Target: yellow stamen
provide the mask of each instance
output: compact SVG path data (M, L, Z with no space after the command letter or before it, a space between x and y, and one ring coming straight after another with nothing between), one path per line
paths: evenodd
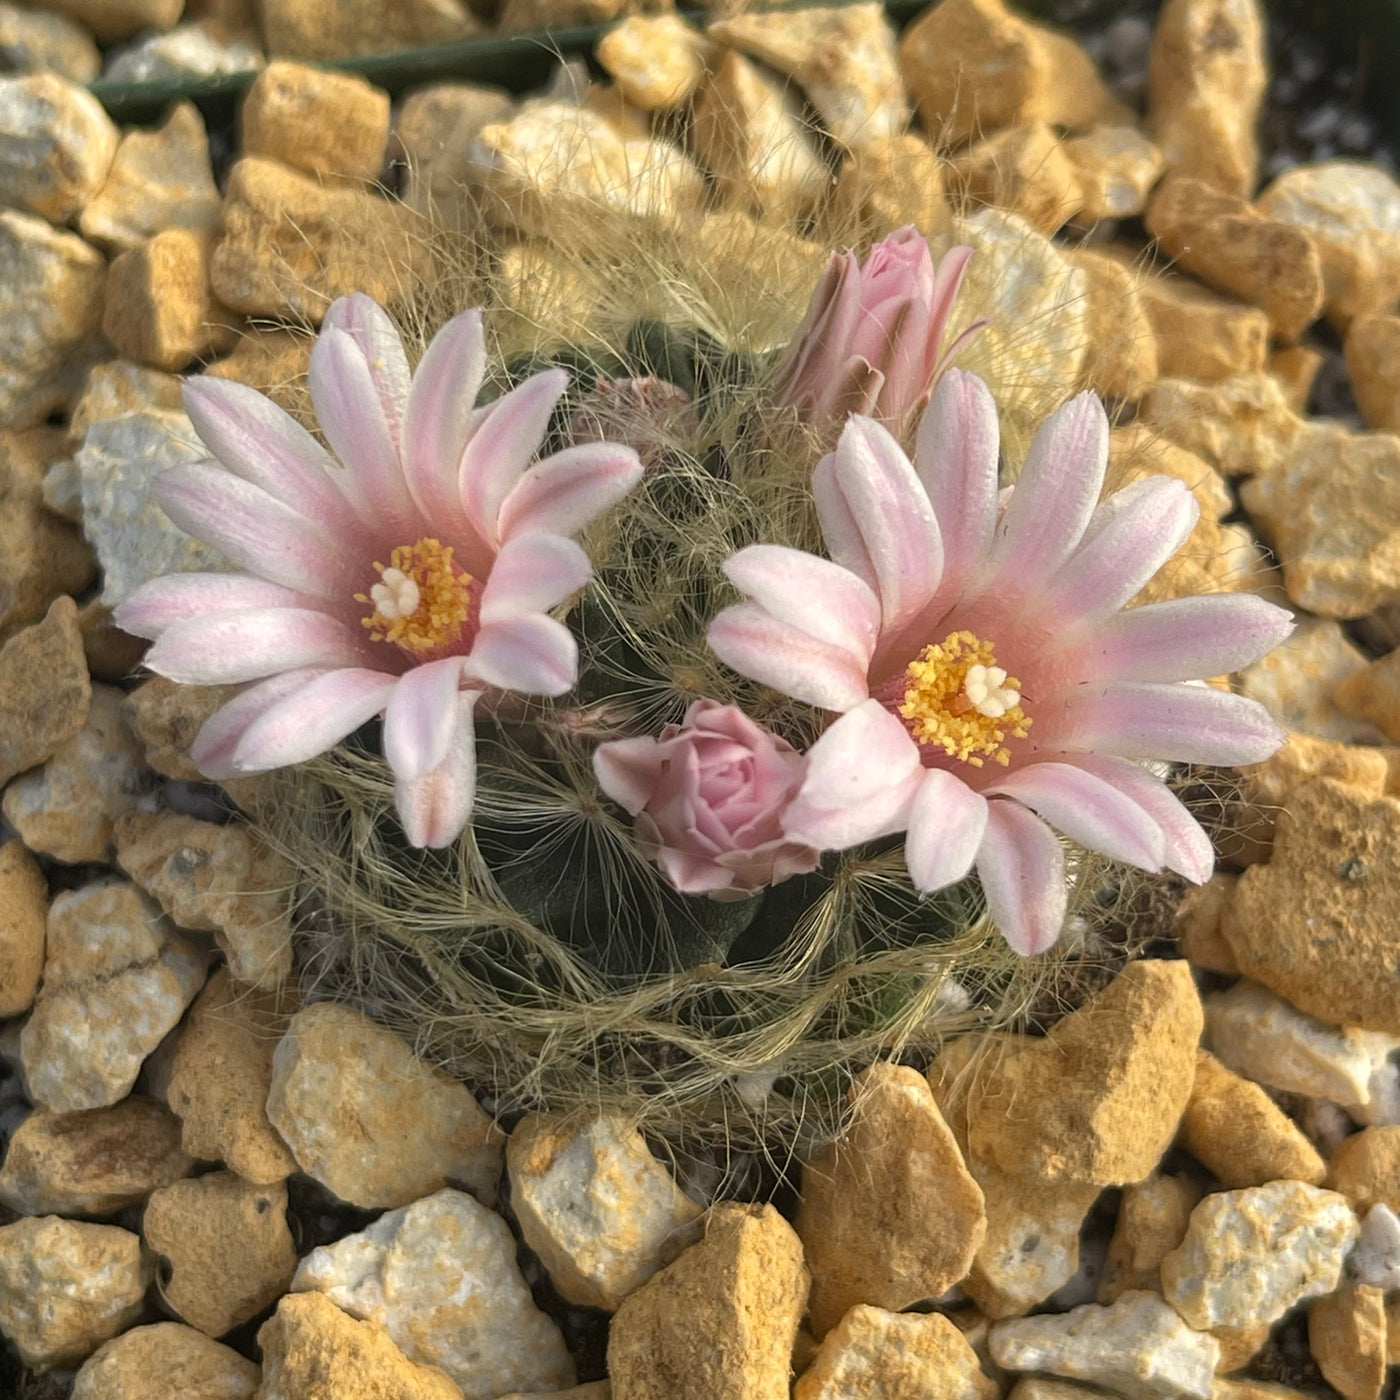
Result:
M905 670L906 689L898 711L917 742L940 747L950 756L981 768L987 756L1003 767L1009 763L1010 751L1003 745L1006 737L1025 738L1031 721L1020 705L1020 682L996 665L992 644L965 630L952 633L940 644L928 645Z
M395 547L388 566L376 561L373 566L381 579L368 593L355 593L355 601L373 605L373 611L360 621L374 641L391 642L414 655L431 656L454 643L470 616L472 577L455 569L452 562L453 549L434 538L421 538L413 544Z

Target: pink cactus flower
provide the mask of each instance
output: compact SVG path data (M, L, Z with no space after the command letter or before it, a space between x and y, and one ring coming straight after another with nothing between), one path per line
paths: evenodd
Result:
M1058 938L1066 907L1065 856L1052 826L1083 846L1147 870L1170 869L1199 884L1210 876L1214 854L1203 830L1143 760L1236 764L1262 761L1284 737L1260 704L1192 681L1239 668L1276 645L1291 630L1290 616L1251 594L1217 594L1124 608L1191 532L1199 507L1183 483L1163 476L1141 480L1099 502L1108 453L1108 423L1097 397L1082 394L1053 414L1036 434L1017 487L998 511L998 420L987 386L970 374L951 370L940 384L919 427L914 466L887 431L868 418L854 417L813 474L813 493L830 560L778 546L755 545L732 556L725 571L750 601L722 611L708 633L714 652L742 674L839 715L809 752L806 776L783 821L788 837L822 849L843 848L903 830L907 865L917 889L929 893L977 871L993 919L1017 952L1042 952Z
M145 662L156 673L191 684L252 683L206 722L190 751L202 771L214 779L292 765L324 752L367 720L382 713L385 755L395 775L397 808L410 842L438 848L453 841L469 819L475 786L474 708L488 692L562 695L576 680L577 648L571 633L548 612L585 584L592 567L573 535L627 492L641 475L635 452L612 443L585 444L533 462L568 376L558 369L537 374L483 409L474 408L486 361L480 311L468 311L443 326L412 375L393 322L373 300L357 294L332 305L309 362L310 389L320 426L342 464L268 398L238 383L198 377L185 384L185 407L214 459L171 468L158 483L161 504L175 524L218 548L242 573L174 575L140 587L116 612L121 628L154 641Z
M682 725L666 725L658 739L647 737L602 743L595 752L594 767L602 790L635 817L638 840L679 892L736 900L817 866L819 852L783 834L782 815L803 780L804 760L789 744L748 718L737 707L702 698L690 706Z
M777 402L797 408L811 423L838 428L848 414L857 413L876 418L901 437L925 405L943 366L972 328L950 346L943 347L943 337L972 249L956 246L943 257L935 270L927 240L912 226L905 226L874 245L861 263L852 250L832 254L810 302L807 316L779 370L774 391Z

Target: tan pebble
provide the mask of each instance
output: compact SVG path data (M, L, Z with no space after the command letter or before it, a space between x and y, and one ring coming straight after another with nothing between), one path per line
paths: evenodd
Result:
M213 252L211 280L215 295L226 305L240 312L319 320L332 299L358 291L389 304L413 289L426 273L426 247L407 208L354 186L326 186L315 178L263 157L246 156L232 167L224 202L222 232Z
M1388 1364L1400 1363L1400 1294L1392 1293L1385 1295L1384 1303L1387 1327L1386 1359Z
M647 111L673 109L690 99L699 88L715 50L703 34L679 16L665 13L656 15L630 14L598 40L595 52L598 61L611 76L626 100Z
M1400 648L1348 674L1338 683L1333 693L1336 703L1347 714L1377 726L1391 740L1400 740Z
M1183 1240L1192 1210L1203 1195L1200 1186L1188 1176L1158 1176L1125 1188L1097 1292L1097 1302L1109 1305L1127 1291L1161 1291L1160 1270L1161 1260Z
M850 1395L939 1396L951 1400L996 1400L998 1384L981 1371L976 1353L953 1322L937 1314L897 1314L858 1304L827 1335L813 1361L796 1381L792 1400L845 1400Z
M820 1339L855 1303L870 1303L897 1310L923 1298L938 1296L966 1275L986 1228L983 1198L924 1078L906 1067L878 1062L856 1079L851 1095L853 1117L844 1138L805 1167L796 1227L806 1249L813 1280L810 1325Z
M314 174L353 180L374 180L382 169L389 132L390 108L389 95L358 76L329 72L298 63L274 60L253 80L239 112L243 154L264 156Z
M1394 976L1393 885L1400 877L1400 801L1390 797L1371 798L1333 779L1316 779L1294 790L1278 820L1272 861L1246 870L1227 909L1222 929L1243 972L1306 1012L1324 1020L1400 1036L1400 988Z
M104 1344L84 1364L75 1378L70 1400L252 1400L260 1378L259 1367L229 1347L218 1344L195 1329L175 1322L163 1322L133 1329Z
M1148 123L1170 166L1223 190L1249 197L1258 179L1259 148L1255 133L1268 77L1268 67L1263 16L1257 0L1168 0L1158 15L1150 57L1148 81Z
M60 11L88 28L99 41L105 43L129 37L145 29L165 30L173 26L180 18L186 0L53 0L50 8Z
M85 237L115 250L136 248L153 235L172 227L211 234L219 225L220 197L213 179L206 128L197 108L188 101L176 104L162 126L153 131L131 130L121 139L104 186L80 213L79 226Z
M1386 1377L1388 1338L1385 1296L1379 1288L1354 1284L1313 1302L1308 1313L1308 1337L1311 1354L1326 1380L1347 1400L1378 1400Z
M214 1339L255 1316L287 1290L298 1260L286 1219L287 1194L284 1185L253 1185L229 1172L216 1172L160 1188L150 1196L143 1218L143 1235L149 1247L167 1260L171 1271L162 1288L163 1298L182 1319Z
M271 57L306 60L335 60L351 56L383 53L456 41L480 34L482 26L460 0L398 0L390 6L379 0L261 0L259 7L267 50Z
M404 181L404 200L415 212L431 216L436 224L450 230L473 230L479 217L475 184L477 174L473 143L478 132L487 125L507 120L514 109L514 99L503 89L462 83L441 83L417 90L403 101L393 127L391 155L408 163Z
M1162 376L1211 383L1239 374L1264 370L1269 337L1268 316L1257 307L1217 295L1183 277L1165 276L1144 279L1140 292L1155 334Z
M266 1397L289 1396L325 1397L384 1396L399 1400L461 1400L461 1391L439 1368L413 1364L376 1323L353 1319L319 1292L291 1293L282 1298L273 1317L259 1329L257 1339L263 1354L262 1394Z
M59 224L67 223L93 198L107 176L117 145L117 131L105 109L87 90L51 71L4 77L0 82L0 202Z
M1140 291L1140 278L1115 259L1088 248L1067 250L1073 264L1086 274L1088 293L1089 351L1084 374L1091 388L1104 395L1136 401L1158 377L1159 363L1158 348Z
M627 6L628 0L505 0L497 18L496 27L502 33L536 31L551 27L594 26L604 24L618 17Z
M883 141L866 143L842 159L826 213L839 237L880 237L888 230L911 224L927 237L944 230L951 218L944 192L944 164L921 135L906 132Z
M45 924L49 907L47 883L36 861L20 841L11 839L0 844L0 1018L19 1016L29 1009L37 992L45 954Z
M1232 952L1219 931L1224 906L1233 890L1238 877L1230 872L1217 871L1205 885L1191 888L1185 894L1174 917L1174 928L1180 941L1182 954L1193 966L1229 976L1237 976L1239 971Z
M97 596L83 604L77 613L86 663L93 679L113 683L125 682L133 676L139 667L149 644L147 640L135 637L116 627L112 620L113 610Z
M1077 213L1077 222L1091 224L1103 220L1137 217L1144 212L1149 194L1165 167L1161 150L1133 126L1103 126L1093 127L1082 135L1069 138L1063 144L1063 154L1076 172L1080 203Z
M44 762L82 730L93 694L77 622L77 609L70 597L56 598L43 620L15 634L0 647L0 786L17 774Z
M88 430L94 423L126 415L149 407L178 410L182 405L181 378L125 359L110 359L94 365L85 379L80 397L75 404L69 422L70 441L74 447L80 446Z
M1179 265L1221 291L1231 293L1267 312L1273 334L1284 342L1294 342L1321 311L1324 291L1320 258L1312 238L1297 226L1271 219L1241 198L1184 175L1172 175L1158 187L1146 211L1147 227Z
M1329 1186L1347 1196L1360 1214L1379 1202L1400 1212L1400 1126L1366 1127L1346 1138L1333 1154L1329 1166Z
M1007 1393L1006 1400L1100 1400L1105 1393L1096 1387L1079 1385L1072 1382L1035 1376L1026 1376L1018 1379Z
M1082 208L1083 198L1077 167L1068 159L1054 130L1047 123L1033 123L992 134L952 159L952 167L968 196L977 203L995 205L1014 211L1044 235L1054 234Z
M1310 428L1290 406L1281 386L1271 375L1254 371L1209 384L1164 378L1143 397L1139 416L1168 438L1230 476L1271 473L1285 463L1296 443Z
M0 10L0 46L11 55L12 72L50 70L77 83L86 84L96 78L101 68L101 57L90 34L61 14L30 10L13 4L5 4Z
M1306 412L1316 378L1325 358L1321 352L1305 344L1274 349L1268 356L1266 362L1266 370L1280 385L1290 408L1300 415Z
M1266 1344L1272 1332L1272 1324L1263 1323L1256 1326L1239 1328L1217 1327L1210 1329L1210 1335L1215 1338L1220 1347L1220 1357L1216 1368L1217 1376L1227 1375L1244 1367ZM1212 1400L1222 1400L1217 1384L1217 1389L1212 1392Z
M252 1184L271 1184L282 1180L296 1170L295 1159L269 1123L265 1107L271 1082L273 1053L296 1005L292 991L260 992L234 984L226 968L217 970L192 1006L174 1052L166 1100L181 1122L181 1140L185 1150L196 1159L222 1162Z
M1268 1382L1244 1379L1225 1380L1218 1379L1212 1393L1212 1400L1309 1400L1309 1393Z
M230 687L185 686L160 676L151 676L129 693L126 702L126 713L131 726L145 745L147 763L157 772L169 777L189 781L201 781L202 775L189 756L189 747L205 721L234 693Z
M1198 1051L1196 1083L1182 1123L1180 1143L1228 1189L1257 1186L1279 1179L1293 1179L1320 1186L1327 1173L1326 1165L1310 1142L1261 1087L1227 1070L1209 1051Z
M717 1400L723 1397L781 1400L788 1395L790 1357L807 1300L809 1282L798 1237L772 1206L745 1206L727 1203L714 1207L707 1217L704 1237L630 1296L613 1317L608 1346L608 1369L616 1394L647 1400Z
M1357 404L1367 425L1373 428L1400 432L1400 315L1367 313L1356 316L1348 328L1345 340L1345 359Z
M0 1201L24 1214L109 1215L144 1201L152 1191L185 1177L193 1167L192 1159L181 1150L179 1122L161 1105L147 1098L129 1097L107 1108L75 1113L55 1113L36 1108L13 1132L0 1173Z

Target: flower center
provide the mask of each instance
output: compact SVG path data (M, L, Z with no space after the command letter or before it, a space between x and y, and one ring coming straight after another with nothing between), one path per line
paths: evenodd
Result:
M1021 707L1020 682L995 663L993 646L966 630L951 633L942 643L926 646L905 670L903 699L896 709L917 742L941 748L949 756L981 768L986 757L1005 767L1011 755L1004 742L1008 735L1024 739L1031 721Z
M434 538L421 538L413 544L394 548L388 567L377 561L372 565L381 578L368 592L354 594L356 602L373 605L373 611L360 622L368 630L372 641L390 642L420 661L451 654L471 616L475 579L452 564L453 549Z

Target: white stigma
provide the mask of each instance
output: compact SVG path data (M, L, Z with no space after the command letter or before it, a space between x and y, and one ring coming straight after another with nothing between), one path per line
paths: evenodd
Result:
M390 567L383 570L381 581L371 587L370 596L380 616L389 621L410 617L417 611L420 601L420 592L417 583L397 568Z
M975 710L986 717L996 719L1002 717L1020 701L1020 691L1004 685L1007 675L1006 669L996 666L989 667L979 664L968 667L964 683L964 694Z

